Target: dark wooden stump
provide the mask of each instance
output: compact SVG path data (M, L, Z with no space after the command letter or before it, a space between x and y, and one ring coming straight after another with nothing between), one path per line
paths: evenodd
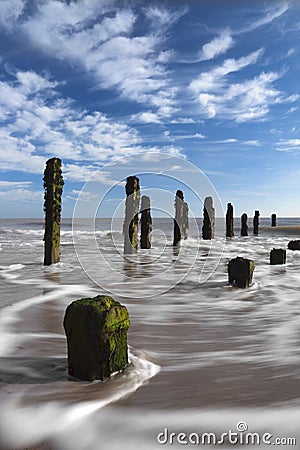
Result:
M128 312L126 308L109 296L104 296L100 295L93 298L86 298L75 301L67 307L63 323L67 339L68 353L68 373L72 376L84 380L103 380L109 377L112 373L124 370L128 363L127 333L130 323Z
M147 196L142 196L141 203L141 237L140 244L142 249L150 249L151 247L151 239L152 225L152 221L150 205L150 198Z
M248 225L247 223L248 217L246 213L243 213L241 217L241 236L248 236Z
M271 219L271 225L272 227L276 227L276 214L272 214Z
M61 214L61 200L63 187L64 183L62 175L61 164L61 160L58 158L52 158L47 161L43 179L44 183L44 210L45 214L44 253L44 265L50 265L54 263L58 263L60 260L60 236Z
M259 231L258 233L259 225L259 218L260 214L258 210L256 210L255 213L253 220L253 233L254 235L258 235Z
M209 240L213 239L214 235L215 219L215 210L213 206L213 201L212 197L206 197L204 203L203 217L202 236L204 240Z
M139 180L136 176L131 176L127 178L126 188L126 196L127 194L125 209L125 218L123 227L124 237L124 254L131 254L136 253L138 246L138 216L140 201L140 191Z
M175 209L174 230L173 246L176 246L181 240L183 236L183 222L184 200L184 196L182 191L181 190L177 190L175 198L175 202L174 205Z
M227 204L226 223L226 237L231 238L234 236L234 222L233 211L233 207L231 203L229 203Z
M249 286L252 282L253 274L255 265L253 260L248 259L240 257L237 257L229 261L228 268L228 279L229 283L237 286L241 288L245 288Z
M288 249L291 250L295 251L300 250L300 240L293 240L288 243Z
M286 250L284 249L277 249L273 248L270 253L270 264L273 265L285 264L286 262Z

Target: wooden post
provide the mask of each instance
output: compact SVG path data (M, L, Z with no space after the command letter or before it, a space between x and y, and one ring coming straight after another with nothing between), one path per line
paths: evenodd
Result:
M152 225L152 221L150 205L150 198L147 196L142 196L141 201L141 235L140 244L142 249L150 249L151 247L151 239Z
M138 216L140 200L140 191L139 180L136 176L131 176L127 178L126 188L126 195L125 218L123 227L124 237L124 254L131 254L136 253L138 246Z
M277 249L273 248L270 253L270 264L272 265L285 264L286 262L286 250L284 249Z
M272 227L276 227L276 214L272 214L271 219L271 225Z
M183 238L186 240L188 238L189 222L188 214L189 210L187 202L183 202L183 221L182 228Z
M215 210L213 206L213 201L212 197L206 197L204 203L203 217L202 236L204 240L210 240L214 237L215 215Z
M183 236L183 222L184 196L182 191L181 190L177 190L175 198L175 202L174 205L175 209L174 230L173 246L175 246L179 243Z
M244 288L248 287L252 283L252 279L255 265L253 260L248 259L240 257L237 257L229 261L228 268L228 280L230 284L233 284L239 287Z
M226 223L226 237L231 238L234 236L234 222L233 211L233 207L231 203L229 203L227 204Z
M260 214L258 210L256 210L255 213L253 220L253 233L254 235L258 235L259 219Z
M241 236L248 236L248 227L247 223L248 217L246 213L243 213L241 217Z
M60 260L60 235L61 213L61 199L64 182L62 177L61 162L60 158L52 158L47 161L43 179L44 183L44 210L45 214L44 253L44 265L50 265L54 263L58 263Z
M93 298L84 298L73 302L67 307L63 323L67 339L68 353L68 373L72 376L84 380L103 380L109 377L113 373L124 370L128 363L127 333L130 323L129 315L126 308L109 296L100 295Z

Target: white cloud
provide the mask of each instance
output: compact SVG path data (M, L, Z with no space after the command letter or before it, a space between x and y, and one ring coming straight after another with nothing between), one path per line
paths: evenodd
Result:
M234 45L234 41L232 37L231 33L229 29L225 29L225 30L221 32L219 36L216 37L211 41L203 46L199 54L199 61L210 60L224 53Z
M197 78L191 82L189 87L200 107L201 112L209 118L213 118L219 116L241 122L260 119L264 118L268 113L271 105L275 104L293 102L297 100L298 94L285 97L283 93L274 88L273 83L282 77L284 73L274 72L263 72L252 79L245 80L238 83L231 80L230 74L241 70L248 66L257 62L263 51L260 49L244 57L237 59L226 59L222 65L202 74Z
M289 5L286 1L281 4L277 4L274 9L273 6L267 10L264 16L256 21L255 21L243 30L244 31L251 31L255 29L273 22L275 20L280 17L284 14L289 10Z
M291 139L283 140L283 139L277 142L277 146L276 150L278 151L285 152L299 152L300 150L300 139L296 138L297 139Z
M77 65L91 75L100 88L115 89L125 98L136 102L158 107L160 115L169 116L174 112L174 94L166 66L173 52L165 49L166 32L187 10L183 8L167 9L163 6L151 5L145 8L136 8L127 4L122 7L118 7L112 1L80 0L73 2L64 2L56 0L45 2L37 2L32 9L31 15L20 15L23 2L14 0L15 8L9 7L11 0L2 0L1 6L3 18L2 24L6 29L15 31L22 34L23 39L27 39L35 47L47 53L52 57ZM144 19L148 18L148 25L142 30L137 31L135 26L139 19ZM156 106L156 101L159 96L160 105Z
M32 182L30 181L22 181L18 182L10 181L1 181L0 179L0 188L5 189L10 189L23 188L32 184Z
M131 120L134 122L149 123L161 123L161 119L157 113L153 113L152 111L144 111L146 112L139 113L131 116Z
M22 203L27 202L33 202L38 201L43 199L43 192L41 191L33 191L26 189L20 188L18 189L13 189L6 191L0 191L0 197L1 201L5 201L22 202Z

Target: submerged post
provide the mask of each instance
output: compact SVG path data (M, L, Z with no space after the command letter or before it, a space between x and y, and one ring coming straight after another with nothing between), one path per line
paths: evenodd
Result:
M271 219L271 225L272 227L276 227L276 214L272 214Z
M138 245L138 215L140 200L140 191L139 180L136 176L131 176L127 178L126 188L126 196L127 194L125 209L125 218L123 227L124 235L124 254L131 254L136 253Z
M253 220L253 233L254 235L258 235L259 219L260 214L258 210L256 210L255 213Z
M203 217L202 236L204 240L210 240L214 237L215 215L215 210L213 206L213 201L212 197L206 197L204 203Z
M130 323L129 315L126 307L122 305L109 296L98 295L97 297L91 298L85 298L75 301L68 306L66 310L63 323L67 339L68 353L68 373L72 376L84 380L103 380L109 377L112 373L124 370L128 364L127 331L129 327Z
M253 262L255 261L240 257L237 257L229 261L228 268L228 279L229 283L237 286L243 288L249 287L252 282L253 274L255 266Z
M60 234L61 212L61 199L64 182L62 177L61 160L58 158L52 158L47 161L43 179L44 183L44 210L45 214L44 253L44 265L50 265L54 263L58 263L60 260Z
M270 253L270 265L274 265L285 264L286 262L286 250L281 248L277 249L273 248Z
M188 214L189 210L187 202L183 202L183 221L182 228L183 238L186 240L188 237L189 223Z
M231 238L234 236L234 222L233 211L233 207L231 203L229 203L227 204L226 223L226 237Z
M247 223L248 217L246 213L243 213L241 217L241 236L248 236L248 225Z
M175 246L179 243L183 236L183 220L184 200L184 196L182 191L181 190L177 190L175 198L175 201L174 205L175 209L174 230L173 246Z
M142 249L150 249L151 247L151 239L152 225L152 221L150 205L150 198L147 196L142 196L141 203L141 235L140 244Z

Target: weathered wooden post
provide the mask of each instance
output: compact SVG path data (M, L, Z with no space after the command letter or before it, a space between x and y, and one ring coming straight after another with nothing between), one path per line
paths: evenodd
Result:
M183 202L183 219L182 230L183 238L186 240L188 237L189 223L188 214L189 210L187 202Z
M183 222L184 196L182 191L181 190L177 190L175 198L175 202L174 205L175 209L174 230L173 246L175 246L179 243L183 236Z
M103 380L109 377L112 373L124 370L128 364L127 331L130 324L129 314L126 308L109 296L100 295L93 298L84 298L73 302L67 307L63 323L67 339L68 353L68 373L72 376L84 380Z
M210 240L214 237L215 215L215 210L213 206L213 201L212 197L206 197L204 203L203 217L202 236L204 240Z
M233 207L231 203L229 203L227 204L226 223L226 237L231 238L234 236L234 222L233 211Z
M272 227L276 227L276 214L272 214L271 219L271 225Z
M260 214L258 210L256 210L255 213L253 220L253 233L254 235L258 235L259 219Z
M284 249L277 249L273 248L270 253L270 264L272 265L285 264L286 262L286 250Z
M126 196L127 194L125 209L125 218L123 227L124 235L124 254L131 254L136 253L138 246L138 216L140 200L140 191L139 180L136 176L131 176L127 178L126 188Z
M253 273L255 267L254 262L255 261L240 257L237 257L229 261L228 268L228 282L242 288L250 287L249 286L252 282Z
M241 217L241 236L248 236L248 225L247 223L248 217L246 213L243 213Z
M291 240L293 241L289 241L288 245L288 249L291 250L296 251L300 250L300 240Z
M150 198L147 196L142 196L141 201L141 235L140 244L142 249L150 249L151 247L151 239L152 225L152 221L150 205Z
M54 263L58 263L60 260L60 235L61 213L61 200L63 187L64 183L62 175L61 162L60 158L52 158L47 161L43 179L44 183L44 202L45 222L44 243L45 241L44 250L44 265L50 265Z

